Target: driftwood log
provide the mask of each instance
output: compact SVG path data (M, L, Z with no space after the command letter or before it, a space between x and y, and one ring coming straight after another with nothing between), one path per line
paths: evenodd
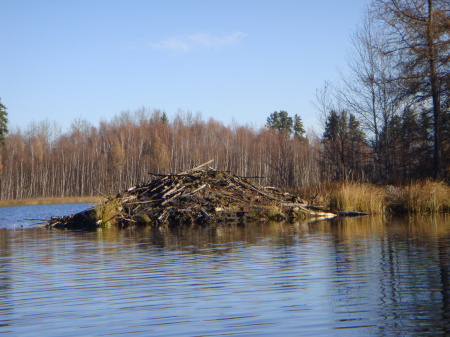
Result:
M200 169L211 162L208 162L190 170L176 174L162 174L148 173L154 178L147 183L134 186L112 198L92 208L77 214L60 217L53 217L43 225L48 227L74 229L88 229L103 226L115 225L119 227L125 227L141 225L166 226L227 222L240 222L271 219L280 220L285 220L289 218L305 218L309 216L336 216L336 213L309 206L306 202L297 196L282 191L273 187L265 187L252 182L252 177L244 178L210 168Z

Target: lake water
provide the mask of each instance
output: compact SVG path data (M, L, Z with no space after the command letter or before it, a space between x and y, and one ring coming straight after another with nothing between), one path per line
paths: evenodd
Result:
M448 336L450 332L450 219L445 216L386 220L370 217L292 224L264 223L241 226L235 225L175 229L101 230L94 232L76 232L32 228L23 218L46 219L53 215L64 215L84 209L89 205L65 205L0 208L0 262L0 334L15 336L204 336L244 335L249 336Z

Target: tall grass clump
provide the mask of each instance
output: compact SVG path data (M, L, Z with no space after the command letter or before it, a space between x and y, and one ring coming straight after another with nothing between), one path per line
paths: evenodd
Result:
M116 199L111 199L105 202L97 204L94 208L95 213L96 221L102 227L109 227L115 224L117 216L121 209L121 203Z
M372 184L351 182L345 182L333 186L328 193L327 202L329 208L340 211L351 211L373 213L384 213L386 209L386 192L384 188Z
M405 211L412 213L434 213L446 211L450 210L450 187L441 181L424 180L426 181L415 182L401 188L397 194L394 204L399 205Z
M269 220L281 220L285 219L285 216L284 216L281 208L276 206L272 206L268 208L265 213Z

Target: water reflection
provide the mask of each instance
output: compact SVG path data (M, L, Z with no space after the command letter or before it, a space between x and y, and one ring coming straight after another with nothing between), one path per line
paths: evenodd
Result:
M13 306L11 302L10 293L10 289L11 281L9 272L10 266L10 255L8 241L8 232L0 229L0 329L5 329L7 332L7 328L12 317L12 310Z
M323 336L384 336L445 335L450 333L449 267L450 227L447 216L400 219L387 219L372 217L338 219L313 223L260 223L244 225L225 225L189 228L108 230L93 232L50 231L41 229L0 231L0 332L8 331L15 335L29 335L38 330L47 336L59 336L71 330L71 335L106 335L110 334L159 335L221 335L226 334Z
M383 324L379 328L383 334L405 335L405 331L420 334L437 335L449 332L449 305L448 294L450 287L448 280L449 273L448 266L450 228L446 215L437 217L413 217L406 219L391 219L387 221L378 221L368 217L364 221L349 219L333 221L337 229L334 242L336 260L335 273L336 277L335 284L337 302L345 302L343 306L359 312L366 306L360 300L363 295L368 303L376 303L377 312ZM371 317L374 312L368 311Z

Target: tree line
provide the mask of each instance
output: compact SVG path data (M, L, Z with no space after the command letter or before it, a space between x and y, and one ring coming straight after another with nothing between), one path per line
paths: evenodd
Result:
M2 148L1 161L0 199L29 198L47 196L85 196L103 194L114 194L136 184L148 181L152 177L147 173L177 173L214 158L214 168L238 175L248 177L265 184L287 187L318 184L317 150L304 138L296 137L269 127L257 129L236 124L227 126L213 119L205 120L198 114L180 113L170 121L162 111L143 108L133 112L123 112L109 121L101 121L97 127L84 120L75 120L67 132L62 133L56 123L47 121L30 124L25 130L13 129L5 138L5 144Z

